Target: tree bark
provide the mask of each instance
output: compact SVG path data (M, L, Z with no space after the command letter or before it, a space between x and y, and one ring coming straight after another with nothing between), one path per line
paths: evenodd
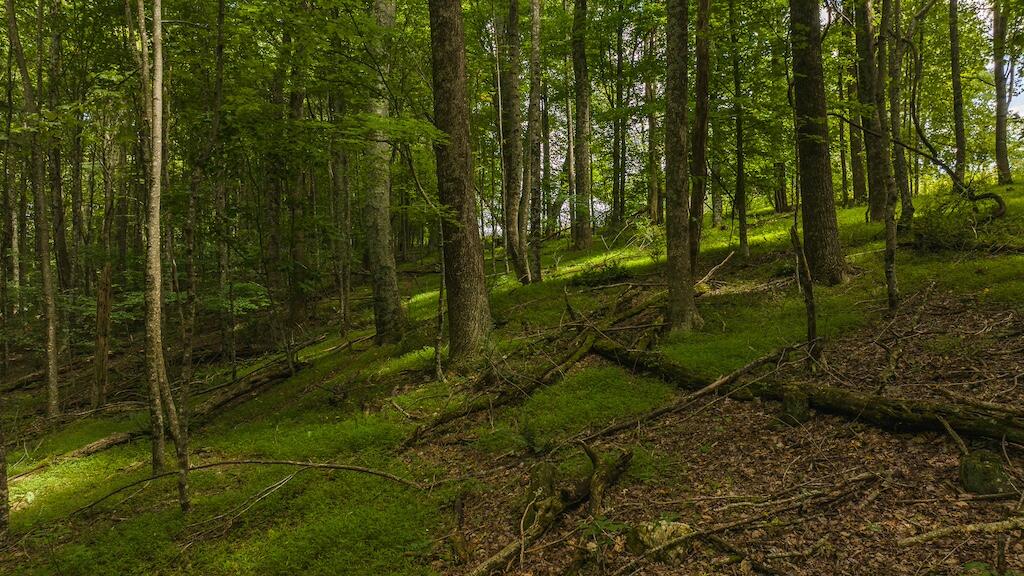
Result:
M710 39L711 0L698 0L696 31L695 115L693 128L691 169L691 188L689 222L689 242L691 275L695 274L697 268L701 234L703 226L704 207L707 185L707 152L709 112ZM739 172L737 183L741 177Z
M993 30L993 53L996 108L995 119L995 149L998 180L1000 184L1012 184L1012 174L1009 160L1007 142L1007 125L1009 98L1007 82L1008 78L1008 72L1006 64L1006 48L1009 13L1012 9L1008 0L992 0Z
M689 207L687 158L688 154L687 129L688 75L688 0L667 0L666 88L665 143L666 170L666 214L668 306L667 320L671 328L685 331L693 328L699 321L694 301L693 277L691 271L689 241Z
M790 36L793 53L793 73L795 122L799 159L800 188L803 207L802 214L806 257L814 280L828 284L843 282L846 272L845 262L839 239L832 184L824 77L821 52L820 7L818 0L790 0Z
M885 117L884 98L879 96L884 92L884 87L879 86L873 23L872 0L855 0L855 32L857 49L858 95L862 109L862 125L867 129L864 134L864 143L867 154L868 196L869 216L872 221L882 221L884 217L888 183L891 177L891 164L888 150L882 139L883 125L881 119ZM883 109L879 109L879 104L883 104Z
M499 77L499 90L501 121L501 145L504 169L503 188L503 229L509 258L519 281L524 284L530 281L528 265L523 240L520 236L520 205L523 194L523 149L521 123L519 87L520 59L520 38L518 0L506 0L508 4L503 23L499 58L501 65Z
M651 222L660 224L663 219L662 204L661 169L661 161L658 148L658 138L659 130L656 111L656 95L653 74L649 72L645 75L644 86L644 103L646 110L647 138L647 184L648 196L647 200L648 216ZM645 56L652 64L657 58L655 46L656 29L652 29L645 39Z
M56 295L53 282L50 258L50 243L48 219L46 213L46 200L43 190L45 171L42 147L37 134L33 133L31 137L31 150L32 182L37 251L42 287L43 309L46 325L45 355L47 384L47 416L55 417L60 414L58 375L58 357ZM32 79L28 71L25 57L18 32L14 0L6 0L7 19L10 50L14 55L23 83L23 95L25 110L30 117L38 114L39 110Z
M738 29L739 25L736 14L735 0L729 0L730 39L732 51L731 57L733 88L733 112L735 119L735 139L736 173L734 204L738 219L738 237L740 254L744 257L749 257L749 253L745 167L744 133L741 74L739 54ZM777 196L776 209L786 209L785 192L783 187L781 196Z
M575 112L574 156L575 166L575 214L578 231L575 245L576 249L588 249L592 243L591 204L591 122L590 113L591 87L586 55L587 33L587 0L575 0L572 27L572 56L574 76Z
M530 254L529 261L531 282L541 282L541 257L542 213L543 209L541 172L542 164L541 131L541 15L540 0L531 0L531 26L530 75L527 137L528 149L528 170L524 170L524 195L529 192L530 205L529 214L529 246Z
M903 109L901 84L903 80L903 70L902 66L903 54L902 41L894 40L888 50L888 65L889 131L892 140L902 139L903 125ZM905 149L901 146L894 144L890 147L892 151L892 171L901 204L900 224L907 227L911 224L915 212L909 185L909 179ZM883 0L890 5L886 9L891 15L889 21L890 38L903 39L902 20L902 0Z
M868 199L866 172L864 161L864 138L862 130L858 127L850 125L849 129L850 163L850 169L853 192L853 205L863 205ZM858 98L856 63L852 63L849 70L850 80L847 85L846 98L851 102Z
M367 189L364 208L364 218L367 258L373 291L373 305L376 333L375 341L379 344L398 342L402 337L404 321L398 285L391 226L390 174L391 146L382 132L376 129L371 135L366 149L367 161L366 173ZM391 0L375 0L373 6L374 14L378 27L387 30L394 26L395 14L395 3ZM383 78L375 80L375 88L378 93L371 101L371 113L383 120L390 115ZM382 63L388 61L382 44L376 44L377 61Z
M958 181L963 182L966 171L966 139L964 121L964 108L961 73L958 6L958 0L949 0L949 16L948 20L949 32L953 114L954 118L955 153L954 172Z
M491 320L486 290L481 241L476 225L476 210L470 142L470 124L466 77L466 63L461 2L457 0L429 0L435 124L448 138L444 143L435 144L436 168L440 202L449 212L442 225L444 242L445 280L448 292L449 340L449 359L455 363L464 362L479 352L489 332Z

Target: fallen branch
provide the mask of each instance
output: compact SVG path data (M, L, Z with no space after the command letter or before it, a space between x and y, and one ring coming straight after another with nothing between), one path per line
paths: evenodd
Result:
M1024 529L1024 516L1018 516L1002 521L962 525L939 529L899 540L897 544L904 546L923 543L948 536L973 534L977 533L988 534L1001 533L1014 530Z
M387 479L417 489L424 489L421 485L415 482L384 471L355 465L301 461L279 460L243 459L212 462L189 467L189 472L227 466L242 465L272 465L295 466L306 468L349 471L367 474ZM179 471L173 470L157 474L128 483L106 494L100 498L75 510L68 515L73 517L132 487L169 476L176 476Z
M837 487L831 490L820 490L809 492L802 497L782 507L777 507L762 513L715 525L674 538L658 546L646 550L642 555L613 572L611 576L619 576L623 574L630 573L641 563L696 538L704 538L769 518L774 518L782 513L813 504L820 505L836 501L850 494L856 489L855 485L877 477L872 473L863 473L847 480Z

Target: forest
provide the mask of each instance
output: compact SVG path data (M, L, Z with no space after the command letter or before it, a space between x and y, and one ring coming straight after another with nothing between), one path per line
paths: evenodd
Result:
M771 575L1024 576L1024 1L1002 0L3 0L0 50L0 575Z

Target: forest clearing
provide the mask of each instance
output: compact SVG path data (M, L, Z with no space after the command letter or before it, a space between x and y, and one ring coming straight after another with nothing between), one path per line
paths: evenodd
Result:
M491 1L289 0L284 2L4 0L0 270L0 574L38 575L379 575L894 575L1007 576L1024 574L1024 216L1022 87L1024 6L1015 0L842 0Z

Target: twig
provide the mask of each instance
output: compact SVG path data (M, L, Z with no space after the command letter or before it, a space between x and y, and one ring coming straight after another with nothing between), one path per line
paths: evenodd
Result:
M964 535L978 533L988 534L1001 533L1014 530L1024 529L1024 516L1018 516L1003 521L962 525L938 529L915 536L902 539L897 542L902 546L924 543L947 536L956 535Z
M735 251L732 251L717 265L711 268L707 274L698 281L695 285L703 284L710 280L714 274L728 262L735 253Z

